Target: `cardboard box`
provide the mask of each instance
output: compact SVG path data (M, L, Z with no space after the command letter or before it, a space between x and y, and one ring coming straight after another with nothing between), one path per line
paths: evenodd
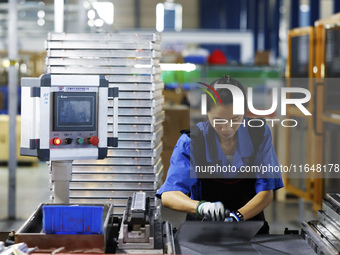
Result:
M9 152L8 154L9 148L9 116L7 115L0 115L0 162L7 162L9 158ZM21 116L17 116L16 119L16 134L17 154L17 158L19 162L36 162L39 160L35 157L20 156L20 152L21 130Z
M255 65L264 65L268 66L269 64L270 55L270 51L258 51L257 53L256 51L255 58Z
M164 108L165 114L165 120L163 124L164 135L163 136L163 150L173 150L177 142L177 141L181 134L180 135L180 130L190 128L190 122L189 107L185 106L178 106L176 107Z
M175 90L167 90L167 89L163 91L164 99L166 104L173 105L179 105L183 102L185 95L185 93L183 89Z
M165 114L165 120L163 124L164 135L162 139L163 141L163 151L161 155L162 161L164 167L162 180L165 181L170 164L170 159L177 141L181 135L180 130L185 129L190 129L190 122L189 107L185 106L174 106L172 107L164 108Z

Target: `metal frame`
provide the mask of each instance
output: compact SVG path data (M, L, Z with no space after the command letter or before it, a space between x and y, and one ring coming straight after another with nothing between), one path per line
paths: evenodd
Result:
M161 97L155 98L151 100L137 100L129 99L119 100L118 105L120 107L144 107L142 108L151 107L155 107L163 104L164 102L164 98L163 96ZM109 99L109 107L112 107L113 105L112 100Z
M308 77L305 78L313 78L314 49L314 27L304 27L302 28L296 28L289 31L288 36L288 53L286 73L286 78L293 78L291 75L292 48L292 38L307 35L309 35L309 58ZM312 164L312 156L313 146L312 142L314 138L313 129L313 118L303 115L296 107L291 105L287 107L287 118L290 118L294 116L301 118L307 119L308 123L308 131L307 135L308 139L307 150L307 163ZM307 190L305 191L297 187L293 186L290 182L290 178L285 178L285 187L288 192L293 194L299 197L307 200L311 200L312 196L312 190L313 182L311 176L306 179L307 183ZM313 87L313 83L312 79L309 79L308 88L311 93L311 99L307 108L308 112L313 112L314 91ZM286 129L286 134L288 138L288 143L286 149L286 166L290 161L290 156L289 152L290 148L290 140L289 138L291 133L289 128ZM287 87L290 87L291 85L290 79L288 79L287 83Z
M161 55L160 46L161 35L153 33L144 34L134 33L125 34L121 33L117 34L62 34L50 33L46 42L47 52L47 70L52 74L60 73L74 74L104 74L109 81L109 87L119 87L119 101L108 98L108 112L107 119L108 137L112 137L117 132L119 140L117 149L110 148L108 157L103 161L93 160L73 161L74 172L73 179L70 185L70 201L75 201L81 203L92 201L105 201L115 203L114 214L122 214L128 197L135 191L147 191L148 196L153 198L161 180L163 168L160 155L162 150L161 136L163 135L162 123L164 119L164 112L162 106L164 99L162 92L164 85L161 81L161 71L159 64ZM111 123L113 118L111 108L118 109L118 115L115 123L120 124L115 131Z
M86 67L78 66L48 66L47 68L49 73L50 73L58 74L56 73L64 74L102 74L106 75L119 74L145 74L150 75L150 74L154 75L158 74L158 76L161 72L161 68L158 66L152 66L149 68L122 67L116 67L116 66L113 68L109 66L109 67L104 66L96 67L90 66Z
M99 151L104 149L107 150L107 129L108 101L99 99L108 98L108 87L100 86L105 77L97 75L88 76L80 75L43 75L38 78L23 78L22 81L22 103L26 107L22 107L21 140L21 154L33 156L37 156L42 160L69 160L89 158L101 158ZM56 133L61 137L60 131L56 131L53 127L53 117L52 119L53 102L52 93L61 91L66 92L73 91L82 93L86 87L88 93L96 92L98 102L96 103L98 110L101 114L98 115L95 120L97 126L96 131L84 131L85 136L91 133L99 137L99 143L97 147L89 146L80 146L75 149L71 146L61 146L56 149L51 143L51 141ZM111 120L114 121L118 114L118 107L113 108ZM115 132L118 128L118 123L110 122L113 123L113 136L117 138L117 132ZM33 146L29 143L33 140L37 140L37 145ZM44 153L47 151L46 155L42 156L38 153ZM36 96L32 91L38 91Z
M160 42L163 36L159 33L131 33L125 34L121 33L117 34L107 34L101 33L103 34L99 34L91 33L93 34L85 33L76 33L78 34L70 33L49 33L48 36L47 40L50 41L92 41L96 40L117 41L123 41L138 42L143 41Z
M94 66L129 66L133 67L137 65L147 65L158 66L160 61L158 60L160 59L137 59L115 58L107 59L93 58L89 58L85 59L81 58L77 59L57 58L46 58L45 62L46 66L85 66L90 64Z
M161 58L161 52L156 50L142 50L144 51L138 50L95 50L97 51L91 50L69 50L47 49L47 57L62 57L60 58L67 57L88 57L99 58L97 57L106 58L111 58L115 57L120 58L124 57L129 58L157 58L157 59Z
M156 43L148 42L113 42L103 41L88 41L84 42L77 40L79 41L46 41L45 44L45 48L54 49L109 49L113 49L111 48L120 49L130 49L135 50L139 49L148 50L160 50L160 45Z
M115 174L119 173L124 174L155 174L160 173L163 168L163 167L162 163L160 158L155 165L151 166L138 166L137 168L134 166L119 166L105 165L97 166L95 165L81 164L81 162L75 164L74 162L73 166L73 172L76 173L90 173L88 174L96 173L100 173Z

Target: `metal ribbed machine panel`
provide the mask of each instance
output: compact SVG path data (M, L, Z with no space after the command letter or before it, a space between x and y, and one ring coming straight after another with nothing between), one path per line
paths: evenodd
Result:
M322 206L322 210L318 210L318 219L302 223L302 236L314 250L316 254L320 255L324 254L331 255L335 255L340 254L340 194L336 193L329 193L323 200Z
M50 33L46 42L47 55L46 62L48 72L52 74L103 74L109 81L111 87L119 87L118 116L118 148L109 148L107 158L103 160L90 160L74 161L72 179L70 186L70 203L114 203L114 214L122 215L128 199L134 192L143 191L150 197L153 204L157 207L158 203L155 194L161 183L163 168L161 160L163 127L164 114L162 107L164 100L162 93L164 85L160 80L161 70L159 64L160 56L160 34L153 33L147 34L68 34ZM113 131L111 124L112 116L108 115L108 131L111 136ZM113 101L109 99L109 113L113 106Z

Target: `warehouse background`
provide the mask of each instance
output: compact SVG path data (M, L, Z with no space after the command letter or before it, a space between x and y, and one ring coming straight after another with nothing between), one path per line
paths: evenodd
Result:
M194 103L188 98L187 85L195 78L216 78L228 73L233 77L263 78L267 79L285 77L287 60L289 53L288 40L289 30L300 27L313 26L315 21L326 18L340 11L340 2L336 0L244 0L237 1L226 0L178 0L168 2L182 5L182 27L180 31L176 31L172 28L162 30L163 41L161 45L162 53L161 63L190 64L187 69L173 69L163 66L162 79L165 86L163 93L165 100L163 108L165 112L162 159L165 172L163 176L164 181L172 151L179 136L179 130L190 127L189 108L187 103ZM16 188L16 216L14 221L8 220L9 179L7 163L11 156L8 152L9 141L8 137L9 127L8 105L11 99L8 95L8 68L10 64L8 56L8 13L9 3L1 0L0 5L0 157L1 164L0 169L0 231L8 231L19 226L32 212L40 202L48 202L50 194L48 166L43 162L38 162L36 158L18 157ZM148 0L127 0L105 1L70 0L65 2L64 23L64 33L136 33L156 31L156 6L164 1ZM54 1L18 1L17 7L18 15L18 61L16 65L20 77L35 77L47 71L45 63L46 52L44 44L48 33L54 31ZM290 182L292 186L305 191L294 193L295 189L284 189L276 193L276 200L267 210L268 219L272 226L273 233L282 233L285 226L298 229L301 221L315 217L316 211L321 206L313 198L313 191L307 188L315 184ZM281 127L273 128L274 143L280 163L285 164L289 138ZM109 2L113 8L113 24L102 22L95 25L95 21L101 19L99 12L94 7L96 2ZM206 58L216 50L227 59L218 65ZM179 224L183 219L183 215L164 210L163 217L173 217L173 221ZM20 148L20 96L17 104L18 111L17 124L17 147ZM307 153L306 142L296 147L302 158ZM296 137L302 137L310 127L306 126L300 129ZM240 43L231 43L227 41L231 36L237 38ZM249 57L243 57L245 49ZM16 89L20 95L20 86ZM224 40L227 43L216 43ZM334 148L340 148L338 143Z

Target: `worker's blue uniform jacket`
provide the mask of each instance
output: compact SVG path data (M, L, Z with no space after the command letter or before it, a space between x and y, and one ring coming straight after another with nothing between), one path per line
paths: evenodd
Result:
M190 158L190 154L191 138L186 134L182 134L176 145L172 155L166 181L158 191L156 195L159 199L163 192L172 191L180 191L185 194L189 194L192 199L197 200L204 200L213 202L217 201L221 201L227 209L233 210L237 210L243 206L254 196L259 192L269 190L276 190L284 186L283 185L280 172L268 172L264 175L258 174L252 175L252 178L226 179L232 181L224 182L225 178L235 178L232 173L224 173L217 179L208 179L196 178L194 167L196 159ZM269 127L265 125L262 144L260 144L256 158L251 160L254 153L254 147L248 131L248 126L240 125L237 134L237 144L232 164L237 169L248 165L259 166L270 166L280 168L277 159L272 143L271 133ZM205 148L204 155L207 164L212 165L229 166L227 158L221 148L216 133L208 121L198 123L197 125L204 138ZM263 211L252 220L264 220ZM244 118L247 124L248 119ZM213 146L215 149L212 153ZM199 159L200 163L203 160ZM251 165L250 161L254 162Z
M160 198L162 193L168 191L181 191L185 194L190 194L190 197L195 200L202 200L201 186L199 183L197 178L193 177L194 171L190 165L190 137L183 133L176 145L172 155L166 181L159 190L156 195ZM248 161L254 152L254 148L248 132L248 127L241 124L237 132L238 140L232 164L234 166L238 169L242 166L246 166ZM271 131L267 125L265 127L264 139L260 146L254 165L261 166L266 166L279 167L276 155L272 143ZM283 184L280 172L269 172L267 175L258 177L254 185L256 193L268 190L276 190L283 187ZM222 162L222 166L228 166L229 163L219 144L218 138L215 131L215 138L218 161ZM202 132L204 137L208 137L209 122L199 122L197 125ZM206 139L206 157L208 162L212 162L212 156L209 150L209 139Z

